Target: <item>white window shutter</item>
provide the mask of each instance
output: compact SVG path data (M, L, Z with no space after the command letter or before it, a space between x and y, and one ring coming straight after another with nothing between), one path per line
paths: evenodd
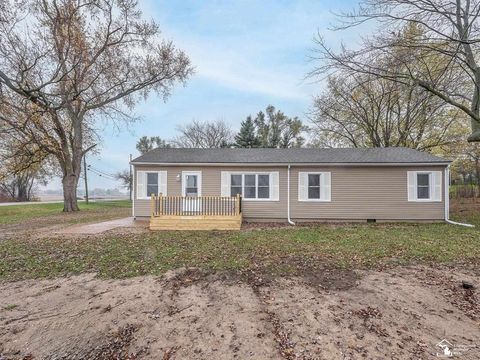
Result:
M228 197L232 196L231 195L231 188L230 190L231 179L230 172L221 171L221 196Z
M440 171L433 171L432 174L431 179L431 183L432 183L430 188L431 190L431 197L432 201L442 201L442 172Z
M321 183L320 186L320 200L325 201L331 201L331 173L329 172L323 172L325 173L321 173L320 178Z
M408 197L408 201L416 201L417 199L417 195L416 182L417 176L415 171L408 171L407 174L407 179Z
M147 197L146 190L146 172L144 171L137 171L136 188L136 197L139 198L145 198Z
M165 196L167 195L167 171L159 171L158 174L158 191L159 195L160 193Z
M271 173L270 174L270 200L274 201L278 201L279 199L279 172L273 172Z
M304 201L308 200L308 173L304 172L299 172L298 183L298 200L300 201Z

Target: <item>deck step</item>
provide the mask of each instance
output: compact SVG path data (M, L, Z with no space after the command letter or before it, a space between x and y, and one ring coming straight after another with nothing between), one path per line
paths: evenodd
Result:
M153 230L240 230L242 221L242 215L238 215L236 216L165 216L151 217L150 224L150 229Z

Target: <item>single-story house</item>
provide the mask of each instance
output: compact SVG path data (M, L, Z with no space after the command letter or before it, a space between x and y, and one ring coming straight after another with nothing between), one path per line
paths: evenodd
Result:
M208 207L214 206L209 200L217 198L224 199L241 197L236 213L241 213L243 221L285 222L324 221L440 221L448 218L449 206L448 195L449 173L449 161L428 153L406 148L390 148L282 149L238 149L230 148L214 149L158 148L144 154L133 160L134 176L133 217L140 218L158 215L158 211L185 219L196 216L219 215L217 210L209 213ZM163 199L155 205L160 193ZM231 211L234 205L225 206ZM193 200L197 202L191 204L186 202Z

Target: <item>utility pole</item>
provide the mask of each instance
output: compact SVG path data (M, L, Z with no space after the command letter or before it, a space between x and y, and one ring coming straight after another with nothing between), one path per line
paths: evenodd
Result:
M129 157L129 197L131 202L132 200L132 180L133 182L132 173L132 167L131 163L132 159L132 154L130 154Z
M86 158L86 154L84 154L83 164L84 172L85 191L85 199L87 205L89 203L88 190L87 173Z

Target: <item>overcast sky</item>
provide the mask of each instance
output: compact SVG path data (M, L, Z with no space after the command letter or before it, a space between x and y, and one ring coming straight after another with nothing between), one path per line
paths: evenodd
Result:
M321 91L321 84L313 84L311 80L305 80L305 76L314 65L308 60L314 46L313 39L318 31L335 47L342 41L353 46L359 42L359 29L333 33L327 29L336 21L333 13L354 8L357 1L304 0L296 1L272 1L264 0L226 1L190 0L174 1L140 0L145 18L154 18L159 24L164 38L171 40L189 55L196 72L184 87L177 86L166 103L155 95L137 106L135 112L142 120L126 129L117 130L107 127L102 130L103 138L99 155L87 159L89 163L107 173L111 173L128 168L128 154L138 155L135 146L137 139L144 135L170 138L174 136L176 127L189 122L193 119L204 120L223 119L237 129L241 121L251 114L256 114L270 103L290 116L298 116L306 121L305 115L312 104L312 97ZM120 185L114 181L90 173L89 188L112 188ZM58 178L47 187L51 189L60 188L60 183Z

